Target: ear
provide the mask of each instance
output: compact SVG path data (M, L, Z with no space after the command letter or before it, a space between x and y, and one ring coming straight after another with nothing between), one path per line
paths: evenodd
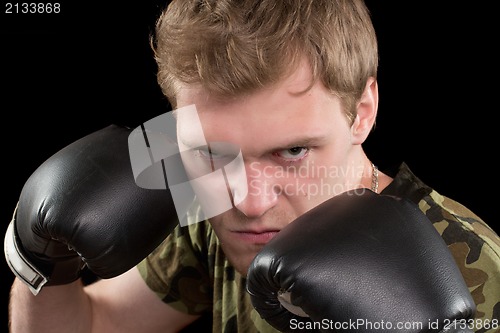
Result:
M378 85L376 79L372 77L370 77L367 82L365 89L357 105L357 114L351 127L351 140L353 144L362 144L366 139L374 126L378 107Z

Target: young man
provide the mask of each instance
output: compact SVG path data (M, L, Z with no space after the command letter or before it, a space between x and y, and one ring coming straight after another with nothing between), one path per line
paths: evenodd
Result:
M375 124L378 104L377 70L378 58L376 37L367 9L362 1L309 0L265 1L210 1L179 0L171 2L159 19L153 44L158 65L158 81L173 107L178 109L195 105L207 142L231 142L241 148L248 184L248 195L231 209L206 221L176 228L152 253L137 266L116 277L98 281L84 288L79 280L46 287L35 297L18 278L12 287L11 310L12 332L48 331L145 332L177 332L208 312L213 316L213 332L269 332L276 331L257 314L246 291L245 277L253 259L276 234L297 218L332 197L349 190L367 188L377 193L407 198L416 203L432 222L450 249L476 304L476 319L482 323L498 320L500 308L500 239L482 220L462 205L438 193L421 182L404 163L395 171L380 172L361 148ZM189 122L180 116L178 120L179 143L191 149ZM207 152L199 151L202 160Z

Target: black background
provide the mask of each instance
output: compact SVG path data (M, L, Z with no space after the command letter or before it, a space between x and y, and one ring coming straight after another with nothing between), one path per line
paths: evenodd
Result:
M405 161L422 180L440 192L465 204L491 225L498 233L499 227L493 215L494 194L496 190L496 125L493 118L499 109L495 84L497 68L496 42L498 29L491 18L493 10L480 3L448 1L436 3L428 1L383 1L369 0L368 4L378 33L380 52L379 84L380 100L377 126L365 145L367 153L381 169ZM156 83L155 66L149 46L148 37L164 1L119 2L120 4L62 1L60 14L7 14L3 6L0 18L0 106L3 128L1 132L2 146L3 201L0 212L0 234L4 234L23 184L36 167L55 152L78 138L113 123L134 127L170 109ZM2 259L1 289L3 318L7 318L7 296L13 276Z

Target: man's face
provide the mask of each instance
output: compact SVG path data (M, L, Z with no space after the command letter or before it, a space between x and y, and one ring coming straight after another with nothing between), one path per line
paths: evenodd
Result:
M300 215L329 198L344 191L359 187L362 172L359 168L361 157L359 145L352 144L350 127L338 100L321 83L317 83L309 90L302 92L310 83L311 75L305 63L290 77L274 86L249 95L231 99L217 99L198 86L185 86L177 95L178 107L196 105L206 142L227 142L241 148L246 174L247 196L230 210L211 218L210 222L220 241L225 254L238 271L245 275L253 258L274 235ZM179 144L182 149L193 149L182 145L190 141L190 123L180 117L178 121ZM205 153L201 151L197 156L201 159L206 158Z

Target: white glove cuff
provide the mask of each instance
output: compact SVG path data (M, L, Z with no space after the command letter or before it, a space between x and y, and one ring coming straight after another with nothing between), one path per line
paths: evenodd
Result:
M18 247L17 236L14 229L15 213L14 211L14 216L7 229L4 241L4 251L7 263L14 274L21 280L29 286L29 288L34 295L37 295L43 286L47 283L48 279L38 270L33 266Z

